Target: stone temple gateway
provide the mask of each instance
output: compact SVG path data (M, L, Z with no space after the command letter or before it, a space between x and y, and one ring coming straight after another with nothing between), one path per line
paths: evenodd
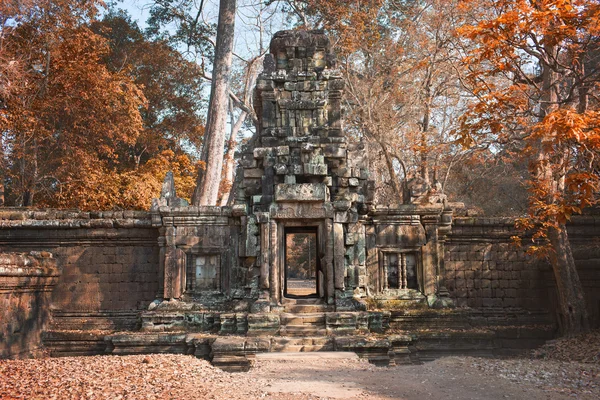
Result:
M281 31L274 36L255 90L255 105L259 119L258 133L242 151L234 204L230 207L194 207L177 198L171 177L166 178L162 196L152 206L152 225L159 227L161 286L156 304L165 301L143 317L149 330L155 320L166 321L160 310L242 310L257 314L285 312L285 305L307 303L333 311L365 311L367 298L423 302L433 307L452 305L443 281L444 241L451 228L452 212L438 197L421 196L421 203L381 207L373 205L374 182L370 179L367 159L368 147L364 141L350 143L343 131L341 116L341 101L344 83L336 69L328 38L320 31ZM314 295L309 299L287 296L286 236L299 231L316 235Z
M193 354L230 370L246 369L256 352L297 351L353 351L375 363L394 364L421 361L449 354L494 355L538 345L556 333L556 290L551 266L510 245L516 232L511 218L477 218L465 216L460 207L448 204L440 193L413 180L408 204L380 206L373 202L374 187L366 155L371 151L366 142L347 139L341 121L341 101L344 88L327 37L321 32L284 31L275 34L255 91L255 106L259 120L258 132L242 150L232 204L225 207L194 207L176 195L172 174L166 176L160 199L154 199L150 212L0 209L0 358L34 355L42 343L51 355L135 354L158 352ZM600 327L600 245L600 219L596 214L574 216L569 226L569 235L593 325Z

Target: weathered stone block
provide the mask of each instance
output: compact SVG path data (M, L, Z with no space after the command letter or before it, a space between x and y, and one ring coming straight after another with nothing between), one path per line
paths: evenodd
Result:
M327 201L327 189L326 185L317 183L311 184L305 183L307 184L297 184L293 185L289 184L278 184L275 188L275 200L279 202L310 202Z
M327 175L327 166L326 164L306 163L303 165L304 171L304 173L308 175Z
M263 175L263 169L259 168L254 168L250 169L244 169L244 177L247 178L261 178Z
M256 148L253 150L253 154L254 158L258 159L262 159L263 158L270 153L271 149L272 148L264 147L262 148Z
M279 164L275 164L274 168L276 176L277 175L284 175L288 173L287 167L285 164L277 163Z
M289 146L278 146L274 148L275 152L275 155L280 156L288 155L290 154L290 150Z
M325 145L323 153L325 157L336 158L345 158L346 156L346 149L339 145L335 144Z

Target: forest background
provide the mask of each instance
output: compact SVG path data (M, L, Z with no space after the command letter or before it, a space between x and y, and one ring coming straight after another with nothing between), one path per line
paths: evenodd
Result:
M158 197L162 181L168 170L173 170L179 195L191 200L198 172L205 164L202 154L209 101L218 11L218 2L187 0L134 1L105 4L99 1L2 1L0 16L3 29L0 38L0 87L2 144L1 173L4 205L93 209L148 209L152 198ZM401 203L407 182L417 176L439 184L450 200L461 201L485 215L522 215L527 209L527 163L514 156L519 147L487 137L468 149L458 142L461 118L475 98L467 82L463 64L467 49L457 30L467 22L457 7L446 7L447 2L341 2L244 0L237 3L235 39L225 129L224 161L217 204L226 204L235 174L234 151L253 134L255 118L252 105L252 90L271 37L276 30L299 27L329 29L347 85L345 103L346 131L353 141L365 137L374 144L371 163L377 186L378 203Z

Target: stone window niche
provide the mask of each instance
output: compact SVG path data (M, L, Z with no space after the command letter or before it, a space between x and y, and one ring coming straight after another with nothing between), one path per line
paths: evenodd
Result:
M380 275L382 278L382 290L386 292L391 292L405 290L420 290L418 274L419 256L417 251L386 251L381 253L382 259Z
M221 269L220 256L216 254L211 254L207 255L196 255L192 257L188 257L188 261L186 279L186 292L199 294L205 292L211 292L220 291L221 287L220 282Z

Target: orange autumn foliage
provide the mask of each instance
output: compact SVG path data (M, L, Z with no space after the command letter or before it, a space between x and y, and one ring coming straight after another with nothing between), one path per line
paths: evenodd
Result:
M502 143L518 143L530 165L530 196L528 216L517 220L517 226L532 233L529 251L547 257L552 264L558 295L558 324L563 334L576 334L589 328L587 309L583 289L574 260L566 224L573 214L581 213L583 208L597 203L600 186L600 171L598 161L600 154L600 106L599 101L600 67L600 2L585 0L489 0L484 2L466 1L462 6L471 8L475 22L458 30L462 37L477 44L476 50L465 61L465 67L471 71L467 80L478 100L463 117L462 134L465 145L487 137ZM520 243L521 238L515 237L515 242Z
M164 151L166 142L157 143L149 134L145 117L150 105L144 92L145 87L135 82L131 65L123 64L121 69L111 69L105 62L111 51L108 39L89 28L103 2L62 0L58 1L41 1L29 4L17 1L2 3L0 10L4 26L0 38L2 62L12 66L11 74L4 74L0 92L0 130L2 134L2 176L6 185L7 203L22 206L92 209L149 208L151 198L159 196L161 182L167 170L173 170L181 187L181 196L189 196L191 189L189 179L195 172L194 160L181 152ZM137 157L132 163L132 150L142 145L145 158ZM191 131L196 132L198 127L192 127Z
M478 100L462 118L461 144L469 145L489 135L500 143L523 142L523 153L531 162L532 178L530 184L531 199L529 217L519 220L523 228L538 228L533 239L545 239L549 228L564 224L572 215L597 202L600 179L597 167L597 158L600 147L599 105L597 97L600 80L599 62L600 3L581 0L549 1L497 1L464 2L462 7L471 7L476 22L462 27L458 32L465 38L478 43L477 50L464 60L471 72L469 82Z
M346 54L354 51L362 46L373 46L382 37L380 20L382 8L385 4L385 0L375 0L329 1L325 3L318 0L306 0L306 10L307 14L316 16L315 26L323 26L332 31L336 32L336 48L342 54Z

